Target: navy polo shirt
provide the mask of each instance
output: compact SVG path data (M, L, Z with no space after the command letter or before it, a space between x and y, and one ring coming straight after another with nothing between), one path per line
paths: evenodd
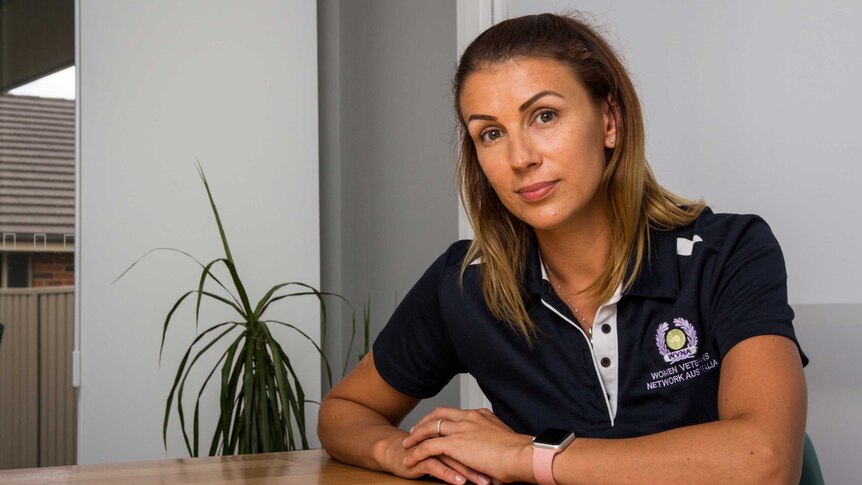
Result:
M796 341L792 325L793 313L787 301L786 274L781 248L764 220L752 215L714 214L707 208L691 226L667 231L651 230L649 256L631 287L598 309L592 338L577 325L568 307L557 296L544 273L535 240L532 245L523 284L526 307L541 335L531 349L520 333L492 316L483 299L478 261L468 266L461 283L458 275L470 241L458 241L433 263L402 301L373 345L376 368L384 380L400 392L420 399L436 395L456 374L470 372L492 404L494 413L516 432L534 435L549 427L572 429L578 436L615 438L639 436L719 419L717 399L722 358L735 344L747 338L765 334L782 335Z

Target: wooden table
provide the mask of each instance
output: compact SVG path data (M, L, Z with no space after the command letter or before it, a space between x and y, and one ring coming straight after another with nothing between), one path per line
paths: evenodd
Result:
M367 484L384 485L442 483L428 480L405 480L391 475L371 471L341 463L331 458L322 450L301 451L221 457L213 457L134 462L115 464L102 464L10 470L0 471L0 484L55 484L70 483L103 484L164 484L187 483L214 484L243 483L293 485L355 485Z

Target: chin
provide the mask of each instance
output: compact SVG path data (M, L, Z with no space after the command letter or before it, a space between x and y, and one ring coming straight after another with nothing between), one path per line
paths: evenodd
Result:
M533 228L534 231L552 231L558 229L564 225L561 223L555 223L535 224L531 224L527 223Z
M547 231L556 229L564 225L566 219L556 216L546 216L542 217L534 217L518 218L520 219L536 231Z

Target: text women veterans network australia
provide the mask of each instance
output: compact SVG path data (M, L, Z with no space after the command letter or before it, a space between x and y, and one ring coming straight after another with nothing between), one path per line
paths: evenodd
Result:
M711 357L709 353L705 353L698 359L689 361L673 365L673 366L657 371L650 373L653 381L645 383L647 388L649 390L670 386L674 384L696 378L714 370L718 365L717 359Z

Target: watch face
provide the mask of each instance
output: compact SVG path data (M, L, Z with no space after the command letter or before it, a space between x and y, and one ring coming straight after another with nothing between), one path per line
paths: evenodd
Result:
M573 433L568 430L553 428L548 428L534 438L534 443L555 446L563 444Z

